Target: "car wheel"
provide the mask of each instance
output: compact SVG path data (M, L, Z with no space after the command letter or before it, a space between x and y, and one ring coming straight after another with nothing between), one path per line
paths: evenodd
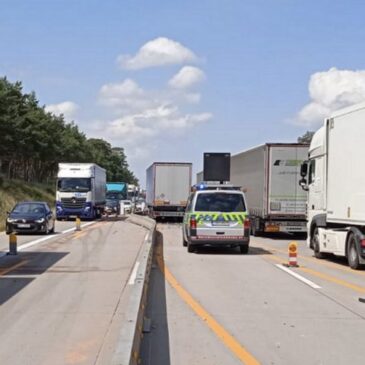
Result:
M243 245L240 245L240 250L241 254L247 254L249 250L249 245L247 244Z
M313 234L311 238L311 241L314 252L314 256L318 259L322 259L325 258L326 255L324 253L320 252L319 237L319 232L317 227L314 228Z
M186 247L187 247L188 243L183 237L183 246Z
M6 230L6 234L8 235L12 233L12 231L10 230Z
M351 268L356 270L360 268L359 256L356 245L356 239L354 235L350 234L348 238L347 251L347 257L348 263Z
M188 242L187 245L187 251L190 253L194 252L194 246Z

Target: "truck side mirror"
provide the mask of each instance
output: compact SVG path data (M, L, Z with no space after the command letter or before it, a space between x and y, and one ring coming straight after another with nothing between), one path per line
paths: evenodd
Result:
M303 190L308 191L309 189L307 184L307 180L303 177L299 182L299 184L302 188Z
M308 170L308 161L304 161L301 165L300 172L301 177L303 178L307 176Z

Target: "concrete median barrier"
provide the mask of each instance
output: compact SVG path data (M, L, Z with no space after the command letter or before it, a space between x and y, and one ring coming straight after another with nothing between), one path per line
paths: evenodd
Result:
M137 365L139 362L139 350L142 337L144 314L147 302L147 295L153 256L153 247L155 236L156 222L148 217L139 216L132 214L128 219L128 223L136 224L142 226L148 230L147 234L138 256L128 284L131 286L127 308L120 332L117 347L112 360L112 365Z

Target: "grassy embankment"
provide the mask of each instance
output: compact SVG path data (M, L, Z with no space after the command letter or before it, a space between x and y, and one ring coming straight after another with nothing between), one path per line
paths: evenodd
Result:
M49 203L52 208L54 207L55 197L55 185L50 185L35 183L27 183L23 181L18 180L14 180L0 179L0 231L4 231L5 227L6 212L12 209L17 202L22 201L28 201L32 200L41 201L45 201Z

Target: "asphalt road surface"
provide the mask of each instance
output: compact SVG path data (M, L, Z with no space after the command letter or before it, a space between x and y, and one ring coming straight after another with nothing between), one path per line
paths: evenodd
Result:
M282 263L288 263L288 245L294 238L290 236L252 237L249 255L241 255L238 249L221 249L207 248L189 254L182 244L180 224L158 224L157 244L154 267L150 284L147 315L152 321L144 336L141 353L141 364L162 365L193 365L274 364L363 365L365 361L365 350L363 342L365 335L365 303L360 302L359 298L365 297L365 271L354 271L349 268L345 260L333 258L324 260L314 259L312 251L307 248L304 240L297 240L299 252L298 261L299 267L284 271ZM298 277L292 276L293 271Z
M128 293L131 273L138 253L147 232L144 228L122 220L94 222L78 232L58 233L74 226L75 222L57 222L56 233L44 241L38 241L48 236L23 235L18 237L19 247L23 247L18 256L2 256L0 262L0 364L13 365L110 364L117 342ZM2 234L0 241L2 249L7 243L7 237Z

